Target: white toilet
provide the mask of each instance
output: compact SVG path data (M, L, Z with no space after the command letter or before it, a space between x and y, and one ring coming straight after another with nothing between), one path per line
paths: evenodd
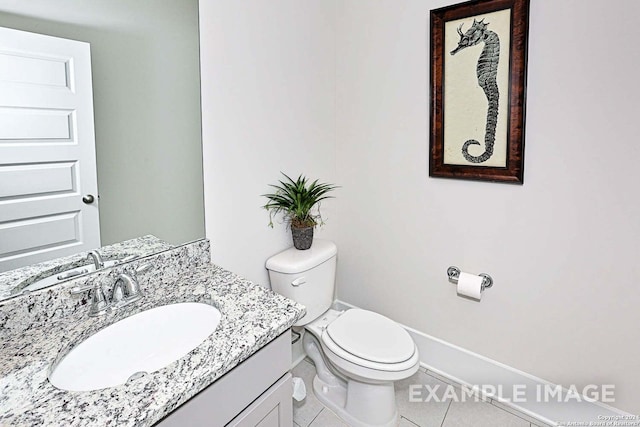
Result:
M408 333L392 320L374 312L358 309L339 311L331 309L334 295L337 246L328 240L314 239L312 247L308 250L288 249L268 259L266 263L273 290L304 305L307 314L293 326L303 326L308 333L304 334L303 343L305 351L315 364L317 373L313 383L314 392L319 400L353 427L389 427L398 425L399 416L395 399L394 381L405 379L414 374L419 366L418 349Z

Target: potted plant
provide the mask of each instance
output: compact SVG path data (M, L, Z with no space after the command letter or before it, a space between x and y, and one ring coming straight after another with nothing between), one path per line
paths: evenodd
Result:
M301 174L295 181L282 172L286 179L279 181L279 184L271 185L276 191L270 194L262 195L270 201L262 207L270 212L269 226L273 228L273 215L282 213L292 232L293 242L296 249L303 250L309 249L312 245L314 226L323 224L318 204L323 200L333 197L326 194L337 188L334 184L318 183L318 180L311 182Z

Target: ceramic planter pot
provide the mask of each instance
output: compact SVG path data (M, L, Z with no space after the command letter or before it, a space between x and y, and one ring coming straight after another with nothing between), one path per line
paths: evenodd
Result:
M313 238L314 227L309 227L299 228L291 227L292 234L294 247L299 250L306 250L310 248L312 244Z

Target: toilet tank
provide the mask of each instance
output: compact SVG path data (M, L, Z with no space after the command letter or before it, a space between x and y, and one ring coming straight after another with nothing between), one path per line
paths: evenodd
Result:
M332 241L318 239L314 239L311 248L307 250L298 250L292 247L269 258L266 262L266 268L268 269L272 290L293 300L305 306L306 314L293 326L303 326L313 321L330 308L333 301L335 280L337 247Z

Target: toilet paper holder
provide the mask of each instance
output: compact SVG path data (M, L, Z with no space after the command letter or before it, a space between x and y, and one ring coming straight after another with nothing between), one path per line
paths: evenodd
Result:
M454 266L450 266L447 270L447 274L449 279L452 283L457 283L459 277L461 272L459 268ZM483 291L486 289L491 288L493 284L493 280L490 275L482 272L479 276L483 277L482 286Z

